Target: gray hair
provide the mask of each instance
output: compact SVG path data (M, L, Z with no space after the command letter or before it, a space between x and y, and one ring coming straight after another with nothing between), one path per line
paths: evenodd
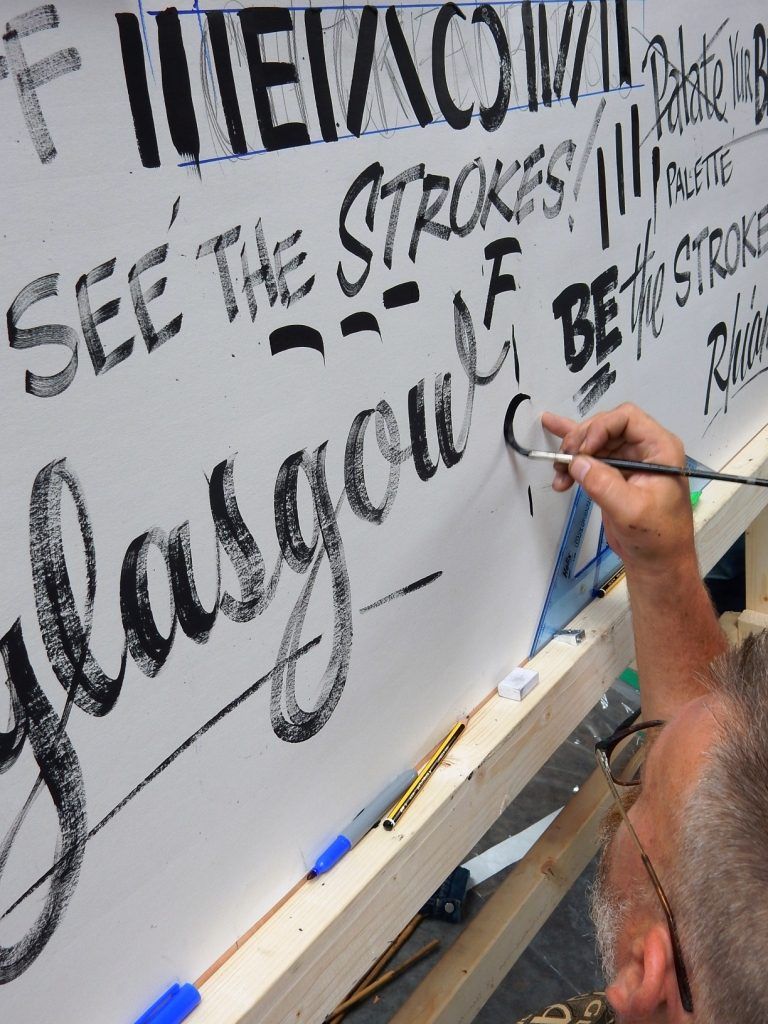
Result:
M696 1019L704 1022L737 1021L741 1024L764 1024L768 1017L768 736L768 632L762 632L715 659L711 668L711 689L722 701L726 711L700 780L680 815L678 858L669 881L669 896L679 929L683 956L692 981Z

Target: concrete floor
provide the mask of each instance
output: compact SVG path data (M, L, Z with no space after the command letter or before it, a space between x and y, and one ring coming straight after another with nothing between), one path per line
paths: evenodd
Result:
M587 890L596 869L593 862L581 876L479 1014L474 1024L513 1024L527 1014L541 1011L549 1004L580 993L601 988L602 982L595 955L593 931L587 912ZM638 693L620 680L512 803L468 856L476 855L525 828L564 804L594 769L594 740L608 735L638 704ZM392 963L396 966L436 936L442 942L438 953L407 972L373 998L347 1014L349 1024L386 1024L442 954L458 936L463 925L428 920L423 922ZM512 868L505 869L479 885L469 896L465 921L477 912Z

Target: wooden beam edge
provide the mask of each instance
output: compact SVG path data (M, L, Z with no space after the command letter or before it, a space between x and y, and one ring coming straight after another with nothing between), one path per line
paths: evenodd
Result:
M768 628L768 614L750 609L745 609L738 617L736 625L738 640L741 641L754 634L762 632Z
M591 617L589 638L581 646L577 660L570 645L553 645L531 662L541 677L538 689L521 705L494 697L472 718L461 741L393 833L372 832L329 875L303 886L202 986L203 1002L196 1014L199 1024L247 1024L322 1020L415 911L426 900L593 705L627 663L631 653L631 626L617 596L604 599ZM557 686L557 702L548 698Z
M768 505L768 488L711 482L704 489L694 513L697 548L702 574L707 573L718 560ZM726 472L747 476L765 476L768 471L768 426L766 426L722 469Z
M528 664L540 674L540 686L520 706L493 696L473 717L461 741L434 776L426 790L393 833L373 832L327 876L301 887L201 986L203 1000L195 1015L197 1024L285 1024L298 1021L321 1021L405 923L476 842L582 718L632 658L632 641L626 587L623 582L604 599L592 603L575 621L588 635L578 648L553 642ZM706 487L695 513L699 558L706 572L768 503L768 494L763 489L713 483ZM727 471L751 475L763 472L768 464L768 427L764 429L726 466ZM558 700L548 699L556 688Z
M484 905L392 1019L391 1024L469 1024L485 1003L596 852L599 844L598 824L611 805L612 798L601 772L595 770L576 794Z

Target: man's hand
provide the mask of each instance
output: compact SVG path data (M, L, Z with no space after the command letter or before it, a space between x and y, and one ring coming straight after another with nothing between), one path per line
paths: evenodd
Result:
M602 510L607 539L626 567L644 718L669 720L684 704L706 692L704 681L710 661L727 645L700 577L693 540L693 522L687 480L648 473L626 474L596 461L589 456L608 456L683 466L684 450L681 441L636 407L627 403L610 412L602 413L580 423L547 413L541 418L544 427L562 439L561 451L578 455L568 467L558 465L553 488L566 491L575 478Z
M561 451L579 456L568 466L555 465L554 490L566 491L576 479L586 492L601 508L607 540L631 574L664 575L677 564L695 562L692 518L689 487L685 479L647 473L626 473L595 461L588 456L613 457L683 466L685 458L683 445L679 439L634 405L624 404L609 412L601 413L580 423L549 413L542 415L542 426L562 439Z

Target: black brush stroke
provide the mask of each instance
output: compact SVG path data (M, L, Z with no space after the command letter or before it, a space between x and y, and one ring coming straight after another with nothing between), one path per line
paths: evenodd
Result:
M343 337L347 337L353 334L369 331L378 333L381 339L381 330L377 319L374 314L366 311L361 311L347 316L340 322L341 333Z
M424 127L433 121L433 116L426 96L422 87L412 55L408 47L398 15L396 7L391 5L387 10L385 20L391 48L397 64L403 84L415 115L420 125Z
M511 341L512 345L515 377L518 387L520 383L520 369L517 345L516 342L515 329L513 324Z
M551 106L552 100L552 93L549 48L546 5L539 3L539 43L541 66L542 92L542 101L545 106Z
M574 11L574 5L573 0L569 0L565 15L558 52L558 58L553 83L553 89L557 96L561 99L563 83L570 43Z
M658 186L660 178L660 150L658 146L654 146L652 153L652 175L653 187L654 209L654 233L656 229Z
M322 137L325 142L337 141L337 132L328 76L323 38L322 13L320 8L306 9L304 16L307 47L315 100Z
M367 6L361 12L358 31L357 44L350 87L347 114L347 128L351 134L360 137L370 77L374 63L378 13L376 8Z
M172 212L170 221L168 227L168 231L172 227L178 215L179 210L180 206L180 196L177 196L172 208Z
M611 369L610 363L606 363L577 391L573 398L577 405L580 415L586 415L616 380L616 371Z
M175 148L182 158L193 161L199 173L200 144L197 122L192 95L187 59L177 10L171 7L157 13L156 20L162 75L162 87L170 135Z
M276 7L245 7L238 10L238 14L247 61L256 113L263 146L269 151L308 145L310 140L306 124L301 121L274 123L276 114L270 92L273 87L298 84L298 71L292 61L266 60L262 51L261 36L294 32L294 27L291 9Z
M210 42L213 53L219 91L229 139L233 154L245 154L248 149L234 80L224 12L218 11L208 11L206 15Z
M591 0L587 0L585 7L583 8L580 29L576 49L569 97L573 106L577 104L579 97L579 93L583 64L588 38L592 8Z
M318 635L291 654L277 662L269 671L221 709L173 751L102 818L87 834L86 841L90 840L110 822L125 806L174 762L183 753L214 726L236 709L254 694L278 672L288 664L296 661L320 643L322 636ZM18 906L38 889L60 866L58 860L8 907L0 917L0 922L10 915Z
M528 106L530 111L535 112L538 108L536 56L532 12L530 0L523 0L521 12L526 63L526 72L528 96Z
M598 184L598 192L600 216L601 237L603 251L608 248L610 243L609 223L608 216L606 190L606 180L604 156L602 147L598 147L596 154L597 162Z
M156 133L148 87L144 58L144 51L138 19L133 13L116 13L125 79L140 159L144 167L160 167L160 160Z
M621 123L617 122L615 126L615 147L618 202L620 215L625 215L624 167L624 159L623 132Z
M610 90L610 67L609 44L608 21L608 11L607 0L600 0L600 13L602 76L603 88L606 92Z
M640 139L639 116L639 109L637 104L633 104L631 108L631 129L632 151L633 181L634 197L640 197L642 190L640 158Z
M306 325L292 324L278 328L270 333L269 341L272 356L296 348L308 348L318 351L324 359L324 348L322 335L315 329Z
M391 593L388 595L360 609L360 613L362 614L375 609L395 599L409 594L430 584L442 576L443 572L442 570L433 573Z
M619 85L625 84L632 85L631 59L627 5L626 0L616 0L616 19L619 63Z
M383 292L383 304L386 309L396 308L402 306L418 302L420 298L420 293L417 281L408 281L395 286L390 287Z

